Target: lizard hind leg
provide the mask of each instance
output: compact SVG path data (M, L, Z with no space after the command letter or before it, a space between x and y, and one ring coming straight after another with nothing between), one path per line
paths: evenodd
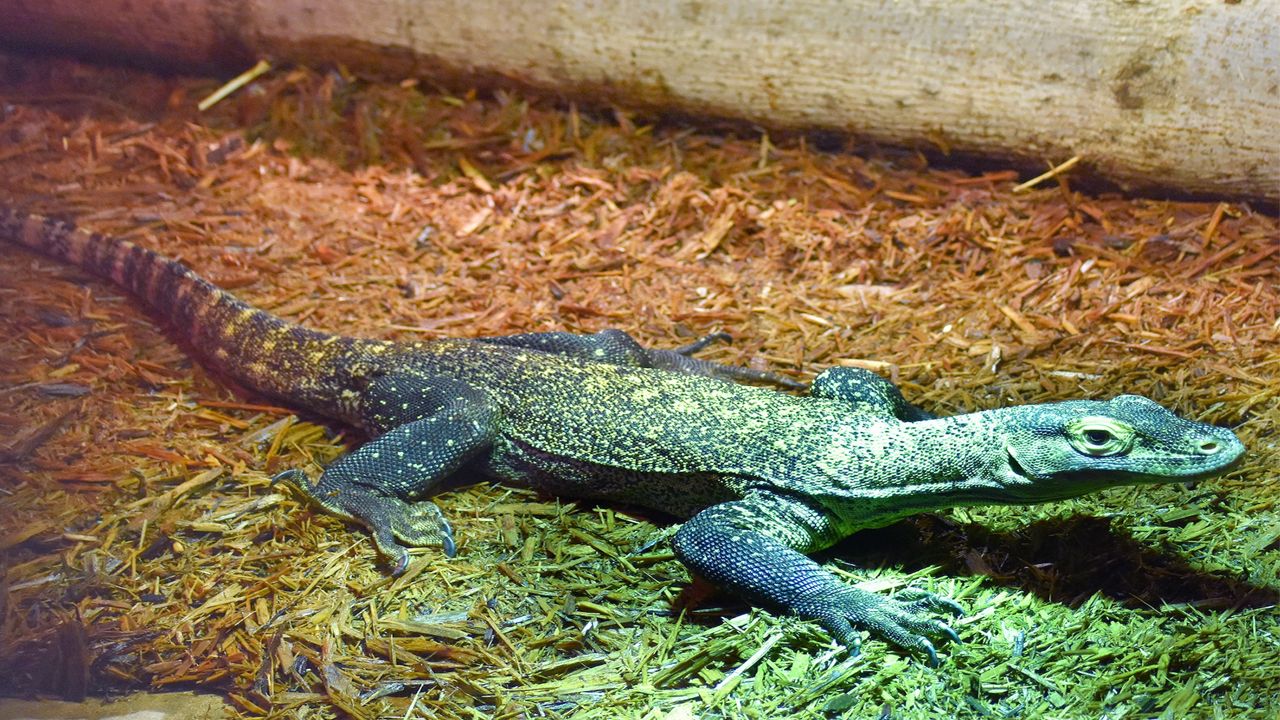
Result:
M694 354L717 342L729 342L732 338L725 332L712 333L686 345L673 349L646 348L626 332L618 329L605 329L590 335L581 335L563 332L532 333L508 336L477 338L483 342L532 349L597 362L626 366L656 368L680 373L707 376L726 381L741 381L770 384L791 389L805 389L806 384L774 373L713 362L693 357Z
M285 471L275 477L291 481L304 495L329 512L368 527L379 552L391 562L393 574L401 574L407 566L410 557L404 545L421 546L439 543L447 556L453 556L456 548L451 528L436 503L421 498L473 458L490 447L494 432L493 412L488 401L460 396L430 415L396 427L330 464L313 487L298 470Z
M716 332L674 349L664 349L642 348L647 366L690 374L703 375L727 381L743 381L753 383L764 383L794 390L807 389L807 384L775 373L738 366L721 364L693 357L694 354L715 343L722 342L732 342L731 336L724 332Z

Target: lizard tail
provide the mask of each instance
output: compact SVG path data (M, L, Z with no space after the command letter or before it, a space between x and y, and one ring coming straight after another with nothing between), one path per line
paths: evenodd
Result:
M80 230L73 224L0 206L0 236L50 257L74 264L131 292L166 319L208 364L237 382L253 390L332 417L344 419L350 414L343 401L350 396L354 373L372 357L386 351L388 343L340 336L311 330L251 306L206 280L182 263L120 238Z

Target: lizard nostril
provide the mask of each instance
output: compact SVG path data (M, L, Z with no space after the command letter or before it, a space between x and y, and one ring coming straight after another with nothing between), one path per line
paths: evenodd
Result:
M1198 450L1200 454L1209 455L1216 454L1221 449L1221 445L1215 440L1205 440L1200 443Z

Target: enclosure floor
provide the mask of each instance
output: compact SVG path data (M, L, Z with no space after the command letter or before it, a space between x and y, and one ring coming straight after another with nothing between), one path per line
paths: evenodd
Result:
M1081 189L1071 172L1018 194L1019 172L994 166L968 172L917 153L864 147L836 139L664 122L619 110L586 112L549 101L352 78L337 72L277 70L202 114L193 109L220 81L0 55L0 202L76 221L174 256L250 302L313 327L366 337L406 339L621 327L649 345L671 347L720 329L736 339L706 356L808 378L832 364L871 368L901 384L908 399L943 415L1026 402L1140 393L1192 418L1234 427L1249 453L1229 475L1197 484L1128 488L1043 506L953 510L858 534L823 559L849 579L886 592L909 585L952 596L970 611L936 670L874 639L849 658L818 627L697 591L669 549L669 519L481 484L439 498L460 540L456 559L422 548L404 577L388 578L364 532L313 509L268 478L286 467L315 472L359 439L343 428L240 392L202 369L176 329L107 283L5 244L0 251L0 694L65 697L180 688L219 693L244 717L639 717L1275 717L1280 710L1278 477L1280 473L1280 230L1276 218L1246 204L1132 198Z

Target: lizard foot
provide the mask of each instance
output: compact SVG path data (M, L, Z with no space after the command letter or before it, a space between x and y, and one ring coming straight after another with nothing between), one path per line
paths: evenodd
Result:
M451 528L438 506L427 500L407 502L397 497L371 491L359 485L342 485L335 483L326 490L321 489L325 481L313 488L303 471L290 469L273 476L272 483L286 481L309 499L331 513L362 524L370 530L377 550L391 562L393 575L403 574L409 563L409 554L401 542L411 546L422 546L440 543L446 556L453 557L456 553L456 546Z
M735 366L721 364L695 358L694 354L717 342L732 342L732 337L726 332L715 332L702 337L690 343L671 350L655 349L639 349L647 358L646 366L719 378L723 380L762 383L798 390L808 389L808 384L770 372Z
M712 344L719 342L732 343L732 337L726 332L721 331L706 335L690 343L671 350L673 352L685 356L691 356Z
M925 612L942 610L959 616L964 610L952 600L920 590L907 590L900 594L904 599L888 598L853 587L841 586L795 604L792 609L802 616L816 621L853 654L859 653L860 639L854 627L861 628L900 647L927 655L931 668L938 665L937 653L931 638L943 637L958 643L960 638L951 627L939 620L925 616Z
M391 531L397 539L411 546L420 547L440 542L445 556L453 558L456 554L456 546L451 527L436 503L426 500L421 500L411 503L407 503L396 498L387 498L399 506L396 512L391 513Z
M456 546L451 528L438 506L425 500L409 503L397 498L370 494L361 498L366 516L356 516L370 528L377 550L391 561L393 575L400 575L407 569L410 558L407 549L398 540L408 545L418 547L439 542L446 557L456 556ZM373 520L366 520L362 517L378 518Z

